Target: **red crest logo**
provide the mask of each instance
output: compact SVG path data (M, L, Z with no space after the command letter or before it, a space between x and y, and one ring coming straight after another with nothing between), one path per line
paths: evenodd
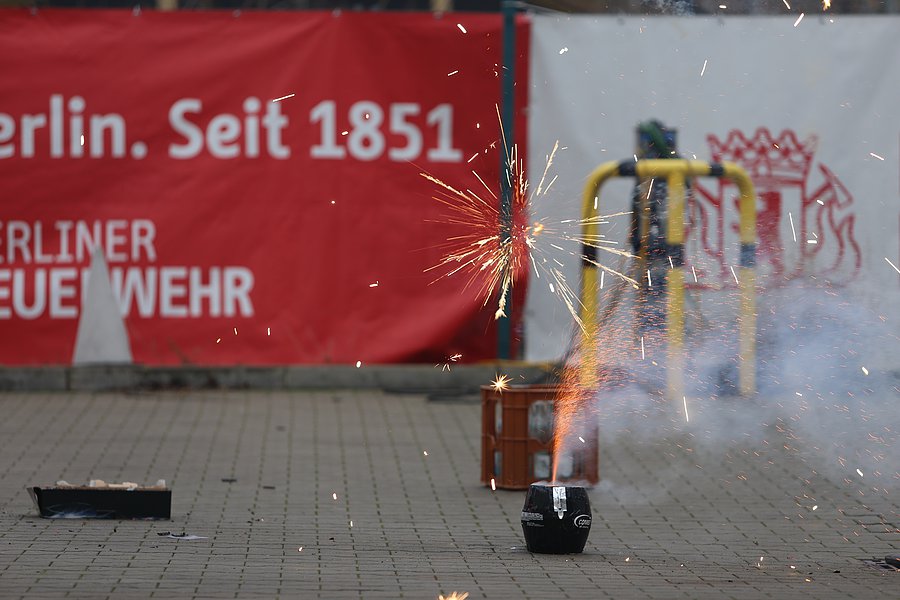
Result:
M861 262L861 252L854 235L853 196L833 171L823 164L815 164L816 136L800 141L793 130L785 130L775 137L765 128L759 128L748 138L739 130L731 130L723 141L713 134L707 136L712 162L734 162L747 171L753 182L757 195L757 228L758 242L757 261L758 281L765 287L778 286L800 276L819 275L835 283L845 283L857 276ZM710 189L697 182L688 204L688 257L700 266L697 270L699 276L718 276L720 283L731 277L729 266L737 262L726 254L726 248L736 246L738 227L737 188L729 182L718 180L717 188ZM811 173L817 171L814 186Z

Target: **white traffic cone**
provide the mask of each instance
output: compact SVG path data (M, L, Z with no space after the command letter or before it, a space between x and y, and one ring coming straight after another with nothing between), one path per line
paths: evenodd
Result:
M72 365L99 364L132 364L130 343L120 307L111 286L106 262L102 249L97 247L93 252L86 290L82 301Z

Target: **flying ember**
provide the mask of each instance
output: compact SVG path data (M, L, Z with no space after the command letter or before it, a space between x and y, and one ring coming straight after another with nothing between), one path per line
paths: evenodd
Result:
M491 384L494 390L501 393L508 388L508 384L510 380L509 376L503 375L498 375L492 382Z

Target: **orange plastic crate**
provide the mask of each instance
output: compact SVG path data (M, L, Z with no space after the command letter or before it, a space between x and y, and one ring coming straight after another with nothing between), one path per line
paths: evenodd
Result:
M527 489L532 482L550 480L553 460L552 441L555 412L554 402L558 389L557 385L512 385L501 392L489 385L481 386L482 410L482 483L489 486L493 479L497 487L503 489ZM598 466L598 432L595 424L584 436L585 442L572 453L570 461L560 465L558 481L586 482L593 485L599 481Z

